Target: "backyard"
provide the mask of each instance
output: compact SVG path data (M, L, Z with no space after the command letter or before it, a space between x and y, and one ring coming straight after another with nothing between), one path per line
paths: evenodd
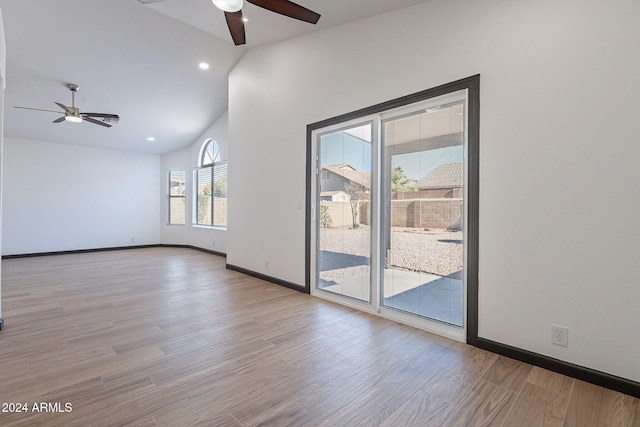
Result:
M415 272L426 273L454 278L461 279L463 247L463 232L443 229L424 229L397 227L391 227L391 249L389 253L389 263L386 268ZM322 228L320 232L320 249L321 253L320 272L321 279L329 281L362 273L368 271L370 246L369 238L370 230L368 226L362 225L355 229L346 227L340 228Z
M463 232L444 229L428 229L397 227L391 227L391 248L387 252L384 268L383 305L389 307L457 326L463 326ZM322 228L320 232L319 286L324 290L365 301L370 301L371 296L370 275L369 240L370 230L368 226L361 225L357 228Z

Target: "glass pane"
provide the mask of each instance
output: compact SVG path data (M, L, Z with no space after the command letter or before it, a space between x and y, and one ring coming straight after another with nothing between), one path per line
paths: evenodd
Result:
M180 225L185 225L185 209L186 209L184 197L170 197L169 216L169 224Z
M185 196L185 178L186 174L185 171L170 171L170 196Z
M212 225L211 209L212 205L212 168L210 167L198 169L196 174L197 188L197 224L202 225Z
M213 226L227 227L227 163L222 163L214 166L213 197Z
M464 101L458 101L419 111L383 122L384 158L385 229L382 238L384 252L383 305L395 309L462 327L463 311L463 249L464 139Z
M199 166L205 166L210 165L220 160L220 152L218 144L215 140L209 140L202 154L201 165Z
M319 226L318 287L324 290L369 302L371 298L370 263L370 226L371 149L372 127L370 123L322 135L319 139L319 208L317 213Z

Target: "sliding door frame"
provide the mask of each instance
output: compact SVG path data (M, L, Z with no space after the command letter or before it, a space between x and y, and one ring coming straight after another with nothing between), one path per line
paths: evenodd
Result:
M315 144L314 151L316 158L316 173L308 176L311 180L313 190L310 197L319 195L321 171L317 161L320 157L320 138L325 135L365 125L371 125L371 173L369 211L370 228L369 239L369 301L344 296L332 297L330 291L319 291L318 296L324 295L327 299L340 302L351 307L364 310L372 306L379 307L378 297L374 284L377 280L376 274L380 260L379 253L379 243L376 235L373 231L378 225L380 218L378 206L379 200L377 196L379 189L379 183L372 178L378 176L377 169L379 150L377 141L379 137L379 129L376 115L358 117L357 119L322 128L322 133L314 133ZM311 254L318 253L320 249L319 244L320 225L318 216L320 211L318 203L316 207L316 221L311 223L310 246L312 250ZM311 256L310 261L311 274L315 275L318 271L318 258ZM310 205L314 206L319 201L316 196ZM310 293L314 293L314 289L310 287ZM316 176L314 181L311 176ZM313 279L310 284L313 285Z
M469 77L389 101L307 125L306 173L305 246L305 293L311 293L313 269L311 259L314 248L312 248L312 234L315 229L315 224L312 220L312 210L316 203L312 189L312 176L314 172L316 151L314 149L313 133L317 130L381 113L457 91L467 90L468 120L467 138L468 142L466 156L467 160L467 230L465 230L465 239L467 239L466 258L467 263L464 267L466 271L466 341L471 344L477 340L478 334L478 269L479 227L479 130L480 74Z

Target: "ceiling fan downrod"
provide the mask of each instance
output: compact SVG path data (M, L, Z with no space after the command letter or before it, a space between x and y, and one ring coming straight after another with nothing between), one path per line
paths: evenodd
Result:
M79 90L79 86L75 84L70 83L66 85L72 94L72 105L70 109L65 114L65 120L74 123L82 123L82 117L79 111L75 106L75 93Z
M79 90L79 86L78 85L69 83L70 84L67 84L68 89L72 92L72 108L75 108L75 93Z

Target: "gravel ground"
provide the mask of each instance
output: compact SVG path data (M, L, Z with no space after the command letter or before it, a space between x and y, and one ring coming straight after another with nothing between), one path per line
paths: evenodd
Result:
M411 271L424 272L444 276L449 276L462 271L463 244L462 243L463 235L462 231L449 231L442 229L429 229L425 230L410 228L399 228L393 227L391 241L391 264L393 268ZM331 280L336 278L350 276L359 271L364 272L368 271L369 241L370 230L368 226L362 226L358 229L342 228L322 228L320 232L321 266L323 270L321 277L326 280Z

